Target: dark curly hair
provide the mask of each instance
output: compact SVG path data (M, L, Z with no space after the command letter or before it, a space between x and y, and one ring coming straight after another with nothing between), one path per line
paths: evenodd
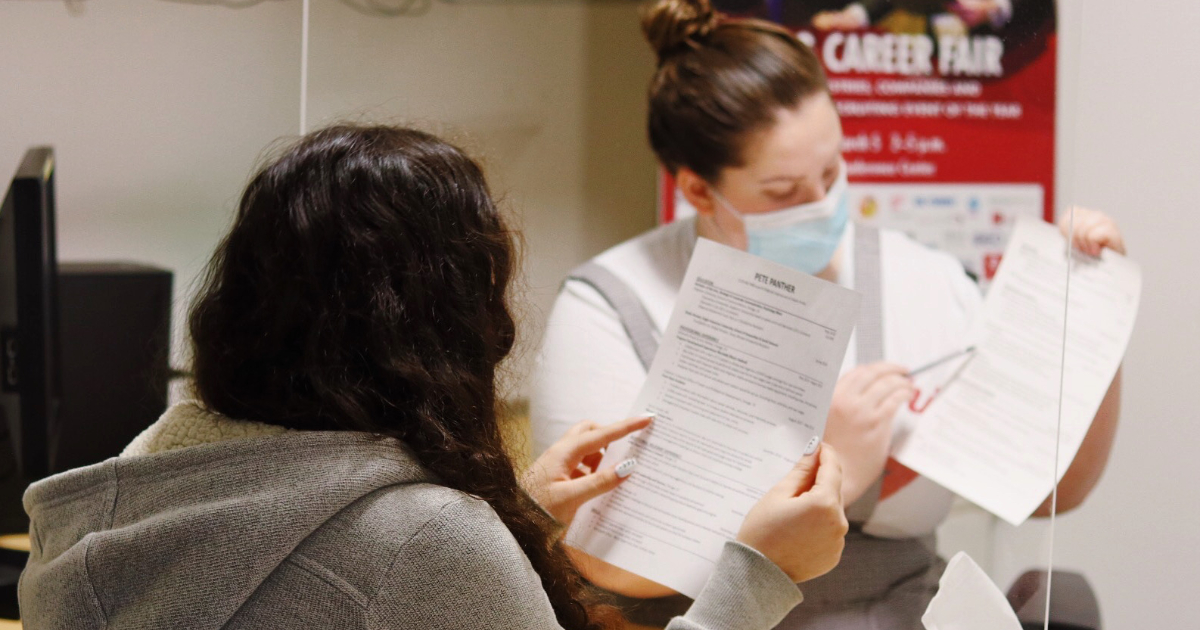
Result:
M405 443L443 484L487 501L514 536L541 578L560 624L567 629L598 629L621 624L610 608L597 605L563 550L552 521L519 487L515 468L505 449L497 415L496 371L513 346L516 328L506 300L515 264L513 238L491 197L481 168L460 150L425 132L393 127L334 126L307 135L256 174L242 196L232 228L214 254L189 318L195 393L207 408L223 415L304 430L349 430L393 437Z

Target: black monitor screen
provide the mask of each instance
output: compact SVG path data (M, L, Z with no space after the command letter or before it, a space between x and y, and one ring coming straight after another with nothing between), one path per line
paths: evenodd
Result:
M52 148L38 147L26 152L0 207L0 412L4 417L0 432L7 432L7 442L23 477L36 480L49 472L47 435L57 404L57 271L54 220L54 158Z
M17 324L17 297L13 197L11 188L6 193L0 206L0 413L5 421L0 427L0 432L7 434L19 418L19 399L17 395L17 338L15 333Z

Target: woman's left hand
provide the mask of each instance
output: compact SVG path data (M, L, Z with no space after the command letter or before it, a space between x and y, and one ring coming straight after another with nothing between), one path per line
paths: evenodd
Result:
M605 448L611 443L650 425L653 417L629 418L606 426L587 421L576 424L558 441L544 452L523 475L521 485L540 505L564 527L569 526L579 508L589 500L614 489L628 477L636 465L636 460L627 460L603 470L597 470Z
M1105 247L1123 255L1126 251L1123 236L1112 218L1102 212L1075 206L1074 210L1073 226L1070 212L1059 219L1059 226L1062 233L1071 240L1073 247L1091 256L1098 256Z

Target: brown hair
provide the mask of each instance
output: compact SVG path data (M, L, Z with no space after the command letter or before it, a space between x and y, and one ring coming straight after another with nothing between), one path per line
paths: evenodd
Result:
M716 13L708 0L661 0L643 10L642 29L658 56L658 68L650 84L648 129L651 145L663 165L673 173L685 166L712 183L716 181L722 169L743 164L741 152L749 134L768 127L780 109L795 107L806 97L827 91L825 75L815 53L785 29L761 20L726 20Z
M480 167L457 148L421 131L387 127L336 126L312 133L281 154L254 177L243 194L232 226L213 256L189 319L196 393L207 408L227 416L305 430L347 430L397 438L445 485L486 500L511 532L540 577L561 626L573 630L598 630L607 626L612 608L595 606L554 532L557 526L519 487L514 465L506 453L497 416L496 369L513 346L516 328L506 302L515 263L512 236L492 199Z

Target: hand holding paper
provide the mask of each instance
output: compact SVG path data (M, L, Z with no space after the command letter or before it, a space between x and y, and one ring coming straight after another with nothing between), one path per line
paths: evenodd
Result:
M602 467L636 456L639 471L612 493L583 506L567 537L567 543L614 565L694 597L702 589L726 541L734 539L751 507L790 471L810 441L822 434L831 398L853 325L858 320L859 295L846 289L733 248L702 239L697 244L671 318L634 410L657 414L652 428L608 447Z
M759 551L787 573L794 582L800 583L827 573L837 565L844 547L844 539L849 527L840 497L842 480L840 458L832 447L825 445L816 453L806 456L750 510L737 535L737 540Z
M1060 480L1077 452L1122 359L1132 331L1141 290L1141 272L1135 263L1106 248L1097 259L1077 252L1072 254L1068 319L1064 321L1068 265L1068 243L1055 227L1036 221L1018 222L1002 265L991 287L977 331L977 351L955 380L947 385L909 436L895 447L896 460L1017 526L1030 516Z
M845 501L849 504L859 499L882 475L888 459L892 441L893 430L892 421L900 405L911 399L913 392L912 382L903 366L882 362L856 366L839 379L835 388L825 433L825 441L839 449L845 460Z

